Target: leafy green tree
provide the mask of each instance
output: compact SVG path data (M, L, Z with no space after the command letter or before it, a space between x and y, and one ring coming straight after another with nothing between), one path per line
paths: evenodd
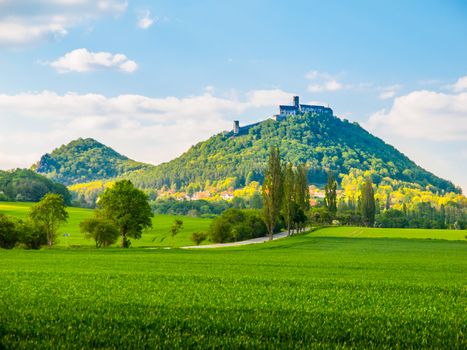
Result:
M333 172L329 171L328 174L328 178L327 183L325 186L325 204L331 216L334 218L336 214L337 210L337 183L334 176Z
M54 243L56 239L58 229L60 225L68 220L68 213L66 210L66 206L62 195L49 193L44 196L39 202L32 207L29 215L32 222L39 227L43 228L47 237L47 244L50 248Z
M80 223L80 229L87 239L95 239L96 248L108 246L116 242L120 234L117 227L110 221L102 218L95 218L86 219Z
M116 225L119 230L122 239L121 244L122 247L129 247L129 237L136 239L141 237L143 229L152 227L152 222L151 218L153 215L149 205L147 195L142 191L134 187L131 181L127 180L116 181L113 187L106 189L98 201L98 215L111 221Z
M268 231L269 239L272 240L272 236L278 219L281 207L283 195L283 190L282 167L280 159L279 149L276 147L272 147L270 151L268 166L266 170L266 174L262 188L263 204L263 219Z
M183 227L183 221L180 219L175 219L172 225L170 231L173 238Z
M10 249L13 248L18 241L18 234L16 226L14 221L10 217L0 214L0 248Z
M371 178L367 178L365 182L363 183L361 191L361 196L360 205L363 222L365 226L374 226L376 209L375 206L375 199L373 185Z
M288 235L290 235L292 224L294 221L296 205L295 200L296 195L295 190L295 182L296 178L292 163L290 163L284 168L283 187L283 195L284 195L282 203L282 215L287 229Z

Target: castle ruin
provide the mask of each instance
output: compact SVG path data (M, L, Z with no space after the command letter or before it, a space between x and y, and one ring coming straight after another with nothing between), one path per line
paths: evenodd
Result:
M288 117L294 115L298 115L308 113L327 113L333 115L333 110L328 107L316 105L312 105L300 104L299 96L293 96L293 105L279 105L279 114L275 114L270 118L276 121L283 121ZM258 123L253 124L242 127L240 127L239 121L235 120L233 123L233 127L232 131L234 135L239 135L239 133L245 131L251 127L257 125Z

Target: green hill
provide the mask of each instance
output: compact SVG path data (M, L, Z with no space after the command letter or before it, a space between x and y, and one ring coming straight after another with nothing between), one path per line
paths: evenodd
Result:
M268 120L241 128L239 133L228 132L220 133L203 142L198 143L178 158L158 166L139 170L127 175L134 182L140 187L147 188L166 186L170 187L183 188L191 183L197 183L202 189L207 181L213 182L235 176L238 188L252 180L262 180L270 145L279 145L282 158L287 162L306 163L310 167L309 182L319 184L325 182L327 168L338 174L347 174L353 168L371 171L374 182L378 184L384 177L415 184L433 191L460 191L450 182L440 178L418 166L402 153L371 134L358 125L336 117L329 111L324 111L291 116L281 121Z
M50 192L60 194L64 197L65 202L70 205L71 201L71 194L65 186L59 183L56 183L45 177L27 169L18 169L10 171L0 171L0 201L26 201L37 202L46 194Z
M39 161L31 168L35 171L46 176L55 181L68 185L118 177L128 172L148 167L149 165L131 160L125 156L91 138L84 139L80 138L71 142L56 149L49 154L43 155Z

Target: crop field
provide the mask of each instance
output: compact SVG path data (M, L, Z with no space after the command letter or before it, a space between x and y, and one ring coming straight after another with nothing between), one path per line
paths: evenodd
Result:
M177 247L189 245L193 245L191 238L192 233L196 231L207 232L212 219L196 218L186 216L182 217L167 215L155 215L152 220L153 222L153 228L145 230L140 240L131 239L133 247L154 246L166 246ZM79 228L80 221L93 216L93 209L87 209L68 207L69 219L59 230L57 247L62 247L85 246L94 247L94 241L85 239ZM0 213L15 216L22 218L27 217L30 208L33 203L5 202L0 202ZM175 218L180 218L184 221L183 229L173 238L169 232L170 228ZM63 235L68 233L68 237ZM207 241L202 244L210 243Z
M411 229L389 228L378 228L356 227L330 227L315 231L313 236L330 237L366 238L396 238L419 239L432 239L455 240L466 240L467 234L467 230L453 230L431 229Z
M465 349L467 329L467 243L462 241L379 238L319 237L314 233L251 246L195 251L176 249L46 249L38 251L0 250L0 348L76 349L101 347L110 349L159 348L426 348Z

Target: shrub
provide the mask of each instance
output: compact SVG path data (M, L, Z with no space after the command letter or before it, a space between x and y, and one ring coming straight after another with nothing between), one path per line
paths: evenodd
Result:
M38 249L42 246L47 244L47 234L45 230L41 226L36 224L30 220L17 220L16 224L18 235L18 242L24 244L27 248L32 249Z
M207 239L207 234L204 232L193 232L192 235L192 241L197 245L198 245L203 241Z
M96 244L96 248L108 246L115 243L119 236L119 232L117 228L111 221L101 218L89 218L80 223L80 229L87 239L94 239Z
M3 248L10 249L14 247L18 240L18 234L16 226L14 221L10 218L4 215L0 214L0 247Z
M229 242L249 239L268 235L267 234L267 229L260 215L259 211L250 209L248 210L243 210L232 208L227 210L220 216L213 221L209 230L209 235L212 241L218 243Z

